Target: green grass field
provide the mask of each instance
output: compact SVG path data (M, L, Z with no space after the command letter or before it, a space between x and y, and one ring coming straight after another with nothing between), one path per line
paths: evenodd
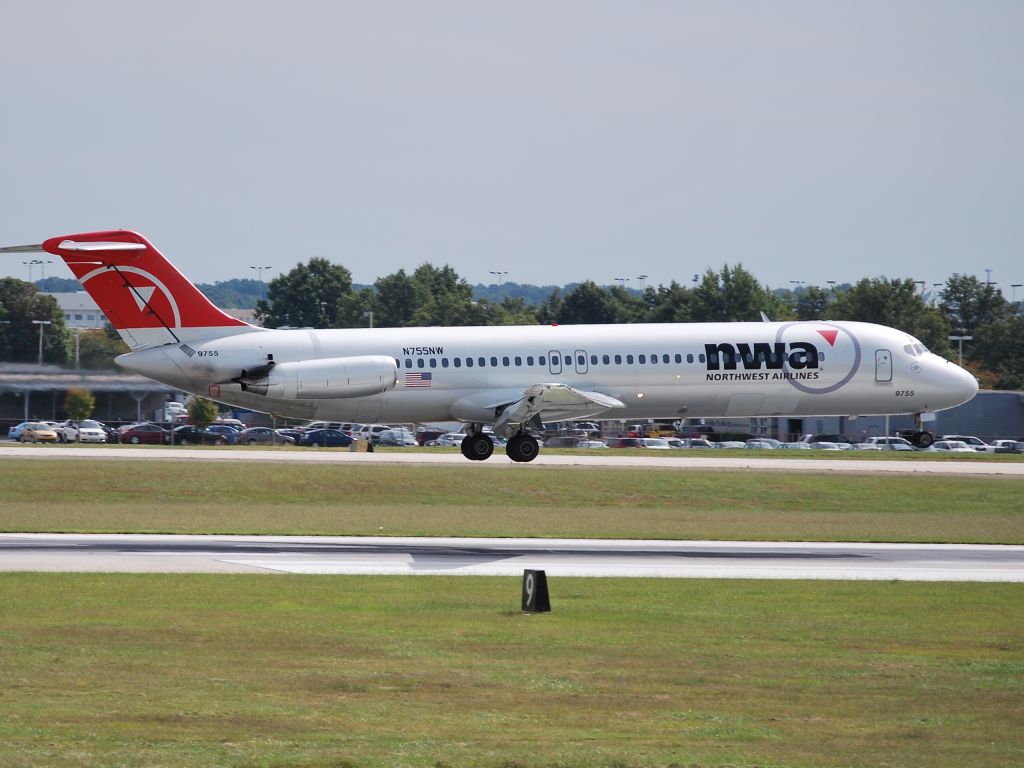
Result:
M679 580L551 579L553 613L529 616L518 612L519 580L494 578L6 574L0 577L0 765L9 766L555 766L1018 766L1024 763L1024 603L1019 585Z
M345 535L394 535L598 537L689 539L1024 543L1024 482L1020 478L863 475L831 473L527 467L368 465L101 461L97 460L9 461L0 464L0 532L132 532Z
M995 584L603 579L550 579L553 613L530 616L519 613L519 579L491 578L250 575L128 575L0 573L0 766L102 766L489 767L775 766L1020 766L1024 759L1024 590L1020 584ZM170 461L13 460L0 463L0 531L482 535L725 539L1024 542L1020 479L538 467L232 464Z

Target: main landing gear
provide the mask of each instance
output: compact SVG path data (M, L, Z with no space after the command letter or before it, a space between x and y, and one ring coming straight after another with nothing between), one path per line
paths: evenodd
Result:
M475 430L465 436L460 446L462 454L468 459L478 461L487 459L493 454L494 444L491 436L479 430ZM539 443L532 435L521 431L508 440L505 450L509 458L516 462L529 462L536 458L539 453Z

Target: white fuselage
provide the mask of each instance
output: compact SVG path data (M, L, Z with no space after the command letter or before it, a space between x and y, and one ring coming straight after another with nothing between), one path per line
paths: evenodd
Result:
M728 323L305 330L254 330L221 336L211 327L209 337L137 351L118 357L119 365L167 384L235 406L299 418L362 422L412 422L458 420L483 424L494 423L501 406L519 400L528 386L557 384L614 398L625 407L575 407L563 413L544 411L544 420L600 415L604 418L744 417L895 414L917 413L953 407L972 398L978 383L967 371L925 350L918 341L904 332L868 323L811 321L780 323ZM377 395L350 397L282 398L245 391L233 379L264 366L328 359L366 358L372 356L394 358L396 377Z

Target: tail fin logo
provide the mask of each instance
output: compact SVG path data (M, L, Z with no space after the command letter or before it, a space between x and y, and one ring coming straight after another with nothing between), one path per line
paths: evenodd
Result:
M178 304L169 288L153 274L140 268L131 266L120 266L113 268L103 266L81 275L78 279L102 307L106 307L108 316L115 327L159 327L165 325L171 328L182 328L181 313Z

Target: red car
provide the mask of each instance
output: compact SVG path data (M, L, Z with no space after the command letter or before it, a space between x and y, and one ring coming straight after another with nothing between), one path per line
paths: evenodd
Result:
M169 444L169 432L158 425L150 423L143 423L124 427L120 431L120 442L132 444Z

